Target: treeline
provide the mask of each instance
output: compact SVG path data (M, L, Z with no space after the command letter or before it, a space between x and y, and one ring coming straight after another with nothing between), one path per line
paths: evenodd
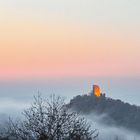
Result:
M80 95L73 98L68 105L69 108L72 108L81 113L86 114L92 113L95 112L100 115L101 114L107 114L108 118L110 118L111 119L106 119L105 123L113 124L125 127L132 130L136 130L136 131L140 132L140 107L139 107L135 105L131 105L128 103L123 102L120 100L116 100L109 98L105 97L105 94L101 94L101 97L96 97L92 94L88 94L90 95L86 95L80 96Z
M0 134L0 140L97 140L98 136L98 132L96 129L92 129L90 125L84 117L79 116L76 112L72 112L68 110L64 101L64 99L58 96L53 95L48 98L43 98L39 95L35 97L34 96L34 101L31 106L27 109L23 111L23 118L21 119L15 119L9 118L5 126L5 128L2 134Z
M140 131L140 107L139 107L125 103L119 100L114 100L110 98L106 98L104 93L98 98L90 94L91 95L77 96L71 100L69 104L65 104L63 98L53 95L48 99L43 99L40 95L35 97L33 102L31 106L27 109L23 111L23 119L18 119L14 120L10 118L9 119L6 124L4 133L0 134L0 140L99 140L100 130L93 129L84 117L79 116L78 112L82 113L87 114L95 112L99 114L103 114L105 113L109 115L111 121L105 122L110 124L115 123L124 126L128 128L133 129ZM117 136L110 140L127 140L118 136ZM75 109L75 111L71 111L71 108ZM94 118L93 121L94 124Z

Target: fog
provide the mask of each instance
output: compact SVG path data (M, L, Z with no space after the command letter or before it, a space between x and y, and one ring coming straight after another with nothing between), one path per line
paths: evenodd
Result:
M4 102L0 102L0 106L7 106L11 107L12 104L17 104L21 103L22 105L21 106L32 101L33 95L35 95L39 92L44 96L48 96L51 94L56 94L65 97L67 102L72 98L77 95L81 95L89 93L92 89L92 85L95 84L99 85L101 87L101 91L102 93L106 93L106 96L109 97L116 99L120 99L123 101L128 102L132 104L140 105L140 100L139 102L140 94L140 78L113 78L95 77L91 78L74 78L54 79L42 79L26 80L0 81L0 101Z
M120 126L116 126L110 123L111 124L107 124L108 121L111 121L108 119L110 119L106 114L102 115L100 115L100 116L94 113L93 113L89 115L83 115L88 121L91 125L93 130L96 129L98 130L99 134L99 140L115 140L115 138L119 137L119 140L140 140L140 135L137 133L133 131L127 129Z
M65 98L66 98L66 102L69 102L74 96L86 94L92 91L92 84L96 84L100 85L102 93L106 93L106 96L115 99L120 99L123 101L128 102L132 104L140 105L140 78L100 78L94 77L92 78L77 78L55 79L42 79L30 80L10 81L0 81L0 122L6 121L8 118L8 116L16 117L20 116L22 111L27 108L31 104L33 100L33 96L38 94L38 90L42 95L43 97L47 97L51 95L49 94L54 94L59 95ZM97 128L99 130L100 134L99 136L100 140L110 140L114 139L115 136L118 135L122 138L126 138L128 140L139 140L140 138L136 133L132 132L121 127L111 126L105 125L104 123L105 121L103 116L97 116L93 114L90 115L85 117L90 121L93 121L92 126L93 128Z
M127 129L120 126L116 126L110 123L111 124L107 124L107 122L111 120L106 114L102 115L100 115L100 116L94 113L93 113L89 115L80 115L85 118L86 118L88 123L91 125L91 129L93 130L97 129L97 132L99 132L99 136L97 140L116 140L115 138L119 138L118 140L140 140L140 135L137 133L133 131ZM0 126L3 126L0 128L4 128L6 123L8 120L9 116L5 114L0 114ZM16 117L16 118L20 118L20 119L22 118L21 113L16 114L16 116L13 112L13 114L11 114L13 118Z

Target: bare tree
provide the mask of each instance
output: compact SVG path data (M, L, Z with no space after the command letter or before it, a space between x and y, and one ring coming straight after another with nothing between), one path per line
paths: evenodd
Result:
M79 116L76 112L72 112L68 110L64 101L61 97L57 97L54 95L51 96L49 100L48 99L44 99L39 95L36 97L34 97L34 101L30 108L24 111L23 113L24 119L19 121L14 121L10 119L9 118L8 127L8 134L13 137L17 140L92 140L97 138L98 134L97 130L91 130L90 126L84 118Z

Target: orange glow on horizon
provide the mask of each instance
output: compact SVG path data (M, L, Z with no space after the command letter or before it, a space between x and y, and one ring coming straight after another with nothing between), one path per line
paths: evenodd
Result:
M56 77L60 78L65 77L76 77L107 76L117 76L139 74L140 68L140 63L136 63L139 59L139 47L137 47L137 42L130 37L126 38L114 31L114 32L108 29L104 30L99 29L94 26L78 25L72 25L68 23L62 23L64 24L57 23L49 24L51 23L42 22L40 23L34 20L30 20L26 19L21 21L16 19L10 19L4 20L0 19L1 23L0 30L1 30L0 39L0 79L23 78L47 78Z

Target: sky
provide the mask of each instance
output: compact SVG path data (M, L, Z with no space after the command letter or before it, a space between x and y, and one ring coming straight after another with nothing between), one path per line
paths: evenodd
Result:
M137 0L132 1L130 0L117 0L119 1L101 0L98 1L94 0L59 0L61 1L54 0L50 1L46 0L2 0L0 2L0 51L0 79L27 78L37 78L44 77L48 78L61 77L81 76L85 77L90 76L125 76L138 77L140 74L140 65L139 61L140 57L139 53L140 49L140 42L139 38L140 32L140 8L139 10L140 2Z
M0 0L0 80L1 86L0 96L4 98L4 95L11 98L20 95L29 95L27 93L35 90L39 87L42 92L44 88L39 85L43 82L38 82L38 84L34 84L34 79L47 80L46 85L42 84L47 88L49 88L48 80L53 81L50 87L57 87L60 91L67 90L70 96L81 93L90 91L91 85L96 82L102 86L105 92L110 92L110 96L125 99L133 103L140 104L137 97L140 97L140 62L139 64L140 56L139 54L140 50L140 1L138 0L69 0L4 0ZM69 85L73 85L75 78L77 82L74 87ZM64 83L67 83L67 87L62 88ZM74 91L73 92L72 88L79 89ZM133 87L134 94L130 88ZM85 79L82 83L80 79ZM58 80L63 79L63 82ZM25 81L30 81L28 87L28 82ZM19 87L16 86L20 83ZM45 93L48 90L44 90ZM23 91L27 92L26 94Z

